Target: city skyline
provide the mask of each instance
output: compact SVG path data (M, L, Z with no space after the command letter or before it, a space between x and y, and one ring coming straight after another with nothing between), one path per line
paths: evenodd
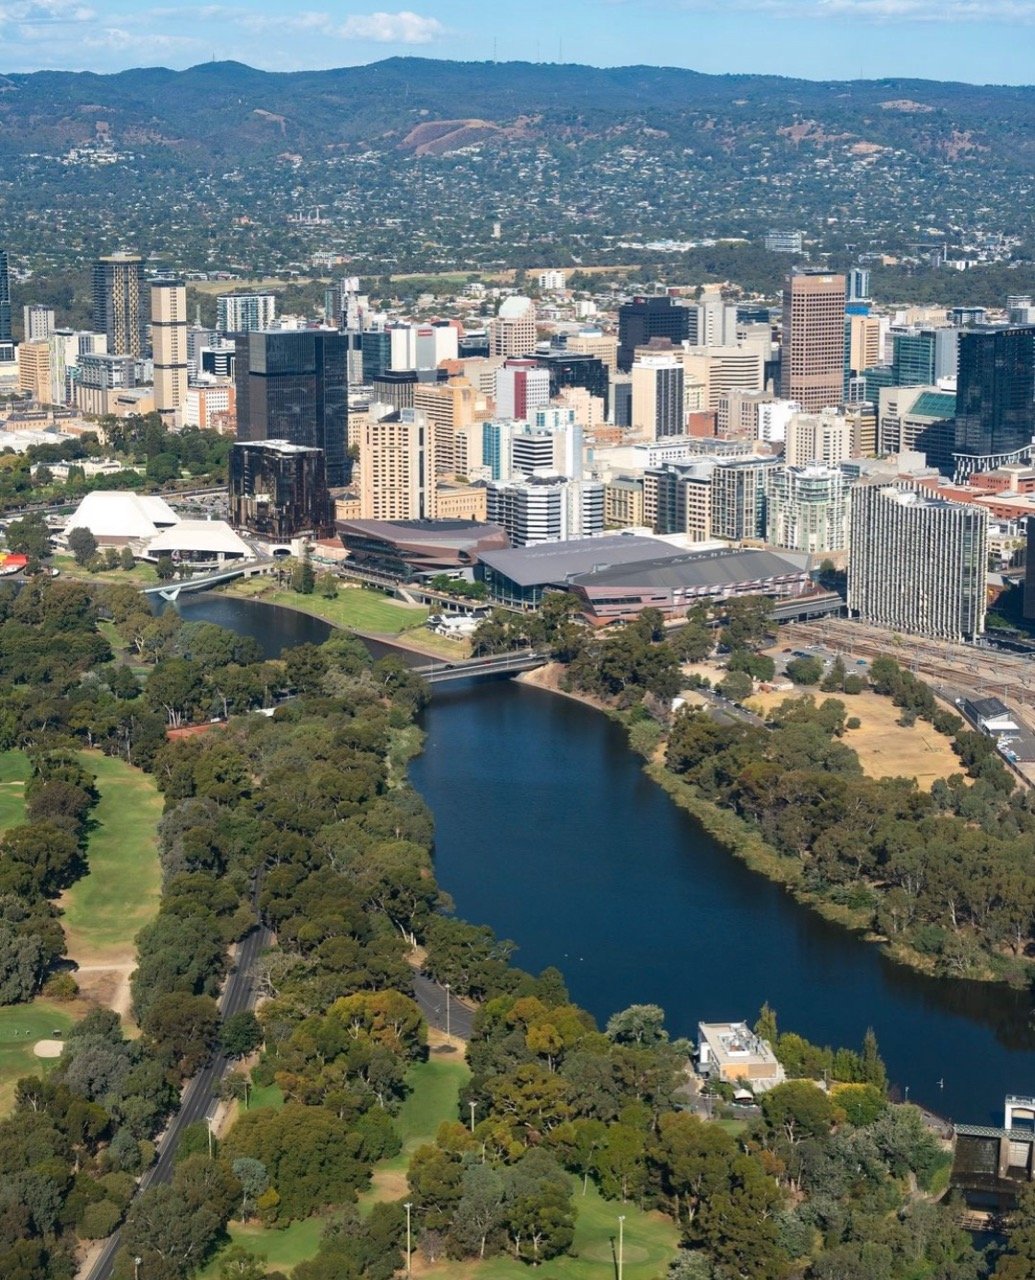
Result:
M282 71L355 65L403 54L458 60L581 63L598 66L646 64L690 67L701 72L774 74L819 79L921 78L935 65L941 77L976 83L1031 84L1029 48L1035 17L1035 0L952 0L947 4L918 0L742 0L721 6L716 0L588 0L560 9L533 4L518 11L495 10L490 20L468 0L422 0L416 9L381 10L357 0L345 7L314 7L287 14L271 0L225 0L221 3L138 7L122 0L14 0L0 5L0 43L3 73L61 69L113 72L139 66L163 65L180 69L211 60L238 60L267 70Z

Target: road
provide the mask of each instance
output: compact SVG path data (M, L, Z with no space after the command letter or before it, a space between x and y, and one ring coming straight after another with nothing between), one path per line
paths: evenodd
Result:
M446 988L419 972L413 979L414 997L428 1025L466 1041L471 1038L475 1010L454 996L449 998L448 1023L447 1027Z
M724 720L735 723L741 723L762 727L766 724L762 718L725 698L708 690L701 689L692 691L694 695L702 698L708 704L712 717L720 722Z
M220 1052L189 1082L184 1091L179 1110L172 1119L159 1144L157 1160L141 1179L136 1196L153 1185L170 1181L173 1172L176 1151L185 1129L209 1115L218 1098L218 1087L232 1062ZM260 954L272 944L272 934L261 925L245 938L238 948L234 968L226 981L219 1005L224 1018L253 1006L257 995L255 968ZM85 1280L108 1280L120 1242L120 1233L116 1232L106 1243Z

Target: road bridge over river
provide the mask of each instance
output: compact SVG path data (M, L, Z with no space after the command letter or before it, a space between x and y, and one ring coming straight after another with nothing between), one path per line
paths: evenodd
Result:
M550 660L548 656L534 651L524 650L513 653L486 656L452 662L437 662L411 667L412 672L421 676L430 684L467 679L514 675L543 665Z

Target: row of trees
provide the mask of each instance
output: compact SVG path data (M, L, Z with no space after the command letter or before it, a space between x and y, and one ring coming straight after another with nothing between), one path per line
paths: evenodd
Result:
M707 799L735 810L784 856L796 860L802 888L866 913L874 929L930 957L940 972L962 975L1004 970L1008 956L1021 965L1029 953L1035 921L1035 878L1030 871L1030 846L1035 827L1035 805L1027 793L1018 794L987 738L960 729L960 718L936 708L928 691L884 658L874 663L873 678L881 689L892 679L899 699L911 702L940 729L951 733L963 771L924 793L911 778L874 780L864 776L855 753L840 739L846 723L845 705L830 697L817 706L811 698L785 701L766 726L720 725L702 714L684 711L674 720L665 755L670 770L693 784ZM974 815L988 820L975 826Z

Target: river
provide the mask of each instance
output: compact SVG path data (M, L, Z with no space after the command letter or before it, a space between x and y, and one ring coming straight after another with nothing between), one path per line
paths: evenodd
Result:
M781 1025L820 1043L859 1046L868 1025L874 1027L893 1082L911 1098L948 1117L975 1123L1000 1123L1004 1094L1035 1092L1035 1035L1031 997L996 986L927 978L886 960L875 947L818 917L729 855L644 775L620 728L588 707L530 687L501 680L438 687L424 717L427 749L412 765L412 780L436 815L436 876L464 918L489 925L518 945L515 962L533 971L555 964L566 976L573 998L601 1020L632 1003L657 1003L665 1009L672 1034L694 1036L698 1020L754 1019L765 1000L777 1011ZM180 605L184 618L213 621L256 636L266 650L325 638L328 625L300 614L230 597L187 598Z

